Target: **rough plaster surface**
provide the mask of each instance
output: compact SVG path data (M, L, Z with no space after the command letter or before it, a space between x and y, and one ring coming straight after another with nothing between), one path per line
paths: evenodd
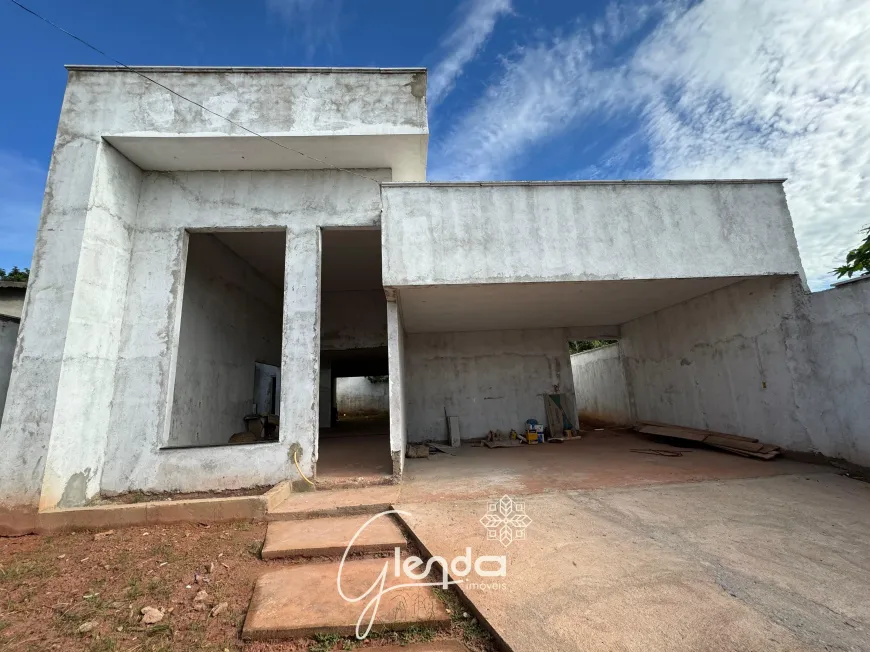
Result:
M383 288L374 290L344 291L324 291L321 296L321 349L326 350L339 350L373 348L387 346L386 301Z
M407 415L409 386L407 352L407 336L404 330L398 298L394 298L387 302L388 369L389 373L388 389L389 397L390 446L393 463L393 475L401 475L404 468L406 446L408 441L408 419Z
M870 404L867 400L870 379L870 282L856 283L818 293L806 294L797 279L752 279L624 324L619 345L638 418L751 436L795 451L813 451L870 466Z
M624 371L617 344L612 344L576 354L570 356L577 411L583 416L619 424L631 423L633 419Z
M573 650L692 651L699 650L866 650L870 613L864 594L870 577L866 562L870 549L870 518L866 509L870 485L831 474L812 474L585 492L557 492L525 497L525 510L531 521L524 538L505 548L497 541L488 540L479 520L487 511L487 501L399 503L397 508L411 512L410 527L429 553L453 559L471 546L475 555L507 555L507 570L496 589L489 588L494 579L471 576L459 587L512 651L527 652Z
M281 289L273 286L249 264L211 234L197 233L189 236L187 261L170 430L168 442L169 446L226 444L231 435L244 429L243 416L251 412L254 392L254 362L261 362L276 366L280 364L283 307ZM283 250L284 232L273 232L273 237L281 241Z
M521 428L527 419L534 418L540 423L547 423L542 394L554 392L554 385L570 396L574 394L568 350L568 329L537 329L476 332L438 333L410 333L406 335L408 436L409 441L446 441L447 435L446 415L459 417L462 439L482 438L492 429L507 431Z
M384 286L452 284L747 276L803 273L783 188L780 183L736 184L722 183L702 184L486 185L385 185L383 192Z
M337 409L340 414L369 414L389 411L389 399L388 382L372 383L365 377L336 378Z
M19 324L17 320L7 319L0 318L0 423L2 423L8 385L11 372L14 354L19 328Z

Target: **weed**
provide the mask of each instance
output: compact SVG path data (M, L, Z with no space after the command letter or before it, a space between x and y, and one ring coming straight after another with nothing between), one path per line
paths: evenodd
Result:
M240 521L233 524L233 528L238 531L247 531L251 530L252 524L248 521Z
M309 652L330 652L341 639L342 637L337 634L331 633L327 633L323 634L314 634L315 644L309 646Z
M1 631L9 626L11 624L7 621L0 621L0 631Z
M248 551L251 555L255 557L260 558L264 542L262 541L253 541L248 547Z
M146 634L148 637L159 636L172 636L172 631L171 626L167 623L159 623L152 626L146 630Z
M399 633L399 637L402 644L417 642L429 642L435 639L435 631L431 628L414 625Z
M128 598L133 599L137 598L143 595L143 592L140 585L139 581L136 579L131 579L128 583L127 589L126 590Z

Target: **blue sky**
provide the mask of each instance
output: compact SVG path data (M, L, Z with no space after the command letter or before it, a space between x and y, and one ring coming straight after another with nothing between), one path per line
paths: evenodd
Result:
M25 4L129 65L362 66L425 66L429 68L430 179L569 179L789 177L786 190L807 275L814 290L828 287L831 270L858 241L860 228L870 221L870 0L652 0L648 1L466 0L156 0L146 3L101 0L22 0ZM108 63L101 57L5 1L0 0L0 86L6 90L0 117L0 267L29 266L45 178L66 78L64 63Z

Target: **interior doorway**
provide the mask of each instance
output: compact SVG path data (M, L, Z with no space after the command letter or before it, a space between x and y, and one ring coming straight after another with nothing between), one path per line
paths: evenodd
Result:
M344 485L376 484L390 481L392 473L389 434L389 406L386 377L388 372L386 303L381 274L381 241L379 229L322 229L321 290L321 326L319 430L317 477L319 484ZM378 401L375 409L348 409L348 399L355 391L359 400Z

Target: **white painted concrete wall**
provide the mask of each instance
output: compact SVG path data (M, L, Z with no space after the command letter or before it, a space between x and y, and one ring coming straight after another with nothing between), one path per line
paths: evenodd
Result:
M243 417L252 411L255 362L280 365L283 309L281 292L252 267L213 235L196 232L189 237L181 322L168 446L179 446L226 444L232 434L244 430Z
M554 385L572 397L574 393L568 349L568 329L546 329L442 333L410 333L406 335L407 417L408 438L412 443L428 440L444 441L448 438L445 414L459 417L462 440L484 437L490 429L508 430L521 428L527 419L534 418L545 425L546 419L543 394L554 392Z
M712 277L803 273L782 183L566 183L558 184L386 184L383 190L384 286L487 283Z
M13 361L19 327L19 323L16 319L0 317L0 423L2 423L7 392Z
M578 353L570 356L577 411L584 417L601 420L617 424L627 424L633 421L623 364L619 354L618 343Z
M623 325L620 347L638 418L750 436L789 449L843 458L858 464L870 465L870 357L870 282L857 283L808 295L794 277L749 280L658 312Z
M365 376L355 377L337 378L337 407L339 414L360 415L384 413L389 410L389 390L387 382L371 382Z

